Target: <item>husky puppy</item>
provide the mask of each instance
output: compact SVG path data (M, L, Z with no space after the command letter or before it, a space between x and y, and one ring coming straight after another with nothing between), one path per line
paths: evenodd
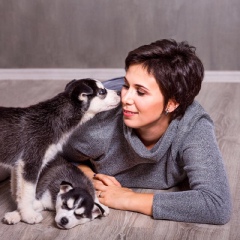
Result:
M64 91L53 98L29 107L23 108L14 108L0 107L0 164L11 169L11 187L12 195L17 205L17 211L15 211L5 214L4 221L9 224L13 224L19 222L19 215L22 221L32 224L39 223L42 219L41 213L35 211L33 204L35 199L36 188L39 176L44 167L52 161L61 152L64 145L73 131L81 124L93 117L96 113L114 108L119 104L120 98L117 92L112 90L106 90L101 82L91 79L84 79L80 80L74 80L68 83Z
M77 225L86 223L98 217L107 216L109 212L109 208L101 204L95 194L93 186L90 180L85 176L81 170L74 165L66 161L63 157L58 154L54 161L50 162L43 170L39 178L36 191L36 200L34 203L34 207L37 211L48 210L55 210L56 214L55 221L58 227L65 229L69 229Z

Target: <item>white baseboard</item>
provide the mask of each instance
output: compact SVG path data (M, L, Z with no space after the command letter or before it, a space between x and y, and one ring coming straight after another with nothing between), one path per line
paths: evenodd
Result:
M118 68L112 69L114 68L104 69L73 69L67 68L69 69L0 69L0 80L68 80L84 78L93 78L101 80L107 80L113 78L120 77L125 75L125 70ZM240 71L206 71L205 73L204 82L240 82Z
M233 82L240 83L240 71L205 71L204 83L205 82Z
M0 69L0 80L4 80L8 79L13 80L68 80L86 78L92 78L100 80L107 80L113 78L124 76L125 72L124 69L71 69L67 68L69 69Z

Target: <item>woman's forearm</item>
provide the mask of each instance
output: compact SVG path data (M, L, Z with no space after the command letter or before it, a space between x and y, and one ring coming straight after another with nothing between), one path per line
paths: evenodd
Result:
M92 169L88 166L86 165L81 165L83 164L79 165L78 166L78 167L81 171L82 169L82 171L88 178L92 179L94 175L94 173Z
M129 205L126 207L129 208L125 210L128 210L133 211L145 214L146 215L152 216L153 197L154 195L150 193L140 193L132 192L132 195L129 196Z

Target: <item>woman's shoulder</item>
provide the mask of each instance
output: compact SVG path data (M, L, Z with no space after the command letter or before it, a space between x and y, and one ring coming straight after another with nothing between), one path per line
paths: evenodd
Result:
M207 112L204 109L197 101L194 101L187 109L183 117L180 119L173 120L173 121L176 126L176 136L175 136L173 144L181 148L180 146L189 145L186 143L191 143L191 144L199 142L201 139L206 138L214 138L214 124L211 118Z
M116 77L118 78L114 78L103 82L103 85L106 86L104 87L108 89L120 91L122 87L122 86L124 83L124 77Z
M66 149L70 149L71 151L75 151L83 154L92 158L97 158L103 154L110 143L114 132L116 127L118 126L117 121L118 117L118 109L108 111L98 114L88 121L78 127L73 133L68 141Z
M186 110L185 114L183 116L179 121L178 127L179 129L183 129L185 131L189 131L201 122L208 124L213 125L213 122L210 116L205 110L202 106L201 104L196 101L194 101Z

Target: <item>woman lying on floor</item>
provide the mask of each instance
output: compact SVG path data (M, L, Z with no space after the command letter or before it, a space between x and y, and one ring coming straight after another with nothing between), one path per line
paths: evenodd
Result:
M92 180L99 197L100 202L112 208L134 211L149 215L156 219L165 219L177 221L216 224L224 224L229 221L231 210L231 202L228 182L221 154L218 147L211 118L194 99L200 90L204 74L203 65L195 53L195 48L190 46L185 42L178 43L173 40L161 40L148 45L142 46L130 52L125 61L126 74L124 78L117 79L105 83L105 87L122 85L121 98L122 104L118 108L99 114L81 127L71 138L67 151L72 160L81 163L79 167ZM167 189L177 185L186 179L189 183L189 190L176 192L160 192L155 194L134 192L131 188Z

